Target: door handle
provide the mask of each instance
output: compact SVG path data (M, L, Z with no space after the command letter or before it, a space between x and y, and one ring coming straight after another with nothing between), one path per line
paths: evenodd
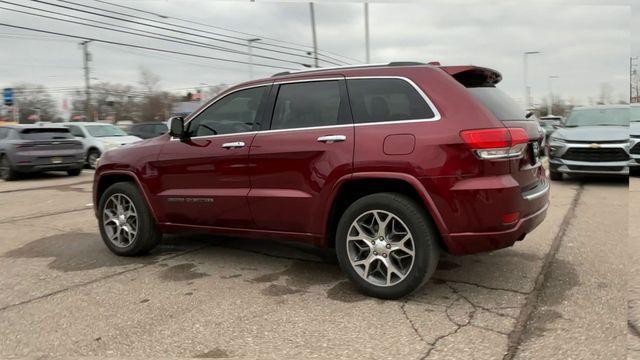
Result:
M329 135L325 136L322 136L317 138L317 141L320 142L328 143L341 142L346 140L346 136L344 135Z
M222 147L228 149L232 149L245 147L245 143L241 141L236 141L238 142L231 142L222 144Z

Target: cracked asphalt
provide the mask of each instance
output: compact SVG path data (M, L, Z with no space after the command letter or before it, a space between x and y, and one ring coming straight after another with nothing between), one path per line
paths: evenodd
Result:
M400 301L384 301L359 295L341 273L336 263L316 250L277 243L210 236L170 236L148 257L122 259L111 254L101 242L91 208L91 172L72 179L54 174L0 185L0 357L78 356L171 358L176 357L273 359L294 358L467 359L601 359L640 358L640 286L637 281L640 238L631 219L640 212L640 181L618 181L607 179L579 179L553 183L549 213L544 223L523 241L508 249L464 257L444 256L433 279L422 290Z

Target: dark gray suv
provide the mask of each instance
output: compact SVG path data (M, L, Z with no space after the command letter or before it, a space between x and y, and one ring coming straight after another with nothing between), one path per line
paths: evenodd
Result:
M10 125L0 127L0 178L6 180L13 180L20 174L58 170L65 171L72 177L80 174L85 161L82 143L75 139L66 127L48 127L28 125Z

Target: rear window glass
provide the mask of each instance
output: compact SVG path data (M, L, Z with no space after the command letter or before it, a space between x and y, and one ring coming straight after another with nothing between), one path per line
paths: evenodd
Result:
M401 79L349 79L347 83L355 123L364 123L409 120L430 119L434 117L434 113L422 96L418 93L414 87L407 82Z
M472 87L467 90L500 120L525 120L526 110L523 108L504 92L495 87ZM533 116L528 119L532 121L535 119Z
M21 139L28 140L47 140L64 139L68 139L73 138L68 129L64 128L35 128L31 129L26 129L22 130L19 134Z
M286 129L337 125L340 120L340 111L341 99L339 85L338 81L319 81L317 82L312 82L285 84L280 86L275 106L271 129Z

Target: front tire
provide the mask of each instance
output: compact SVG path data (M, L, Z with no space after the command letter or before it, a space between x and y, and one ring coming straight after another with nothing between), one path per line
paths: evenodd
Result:
M87 166L91 169L95 169L97 165L97 162L101 155L100 151L96 149L92 149L88 151L86 159Z
M127 182L121 182L111 185L102 195L99 202L98 224L102 238L106 245L114 254L122 256L135 256L147 253L153 249L159 242L162 236L156 225L149 209L139 190L134 184Z
M365 294L382 299L395 299L405 296L418 289L431 277L436 268L439 256L438 235L434 226L425 212L417 203L405 195L394 193L380 193L363 197L349 206L340 219L336 235L336 253L340 266L350 280Z

